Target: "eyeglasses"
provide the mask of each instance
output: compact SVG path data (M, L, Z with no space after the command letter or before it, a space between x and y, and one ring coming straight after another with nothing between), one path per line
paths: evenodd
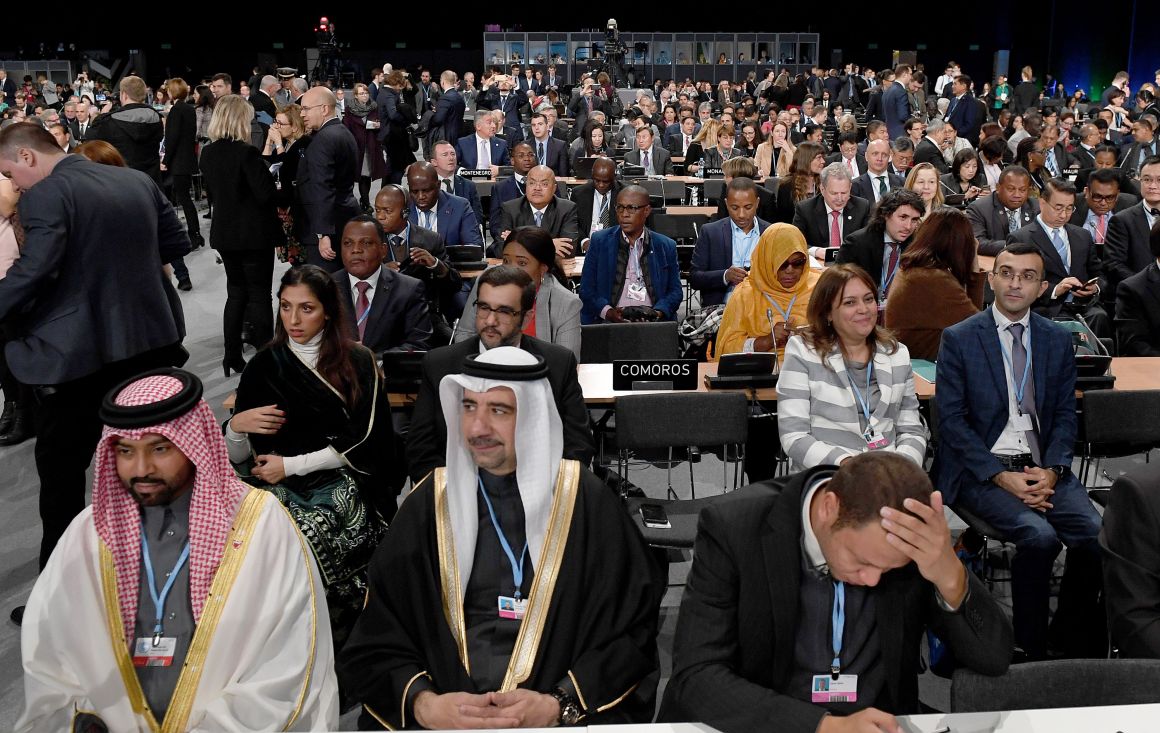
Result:
M618 214L627 212L635 214L649 207L646 205L635 205L615 204L615 210Z
M1118 198L1118 194L1111 194L1105 195L1093 193L1089 193L1088 197L1093 201L1110 202L1115 200Z
M1037 272L1028 270L1021 272L1017 272L1011 268L1007 267L1002 267L992 273L1001 279L1009 282L1018 279L1027 284L1034 284L1040 281L1041 277Z
M304 113L314 109L321 108L325 108L329 106L328 104L318 104L320 105L302 106L300 108L300 112Z
M493 307L476 299L474 303L477 313L483 315L485 319L489 315L494 314L499 320L509 321L522 315L523 311L519 310L514 310L505 306Z
M1059 214L1068 213L1068 214L1073 213L1076 209L1076 205L1067 205L1047 204L1047 208Z
M281 120L274 120L272 123L273 126L285 126L289 124L290 123L279 121Z

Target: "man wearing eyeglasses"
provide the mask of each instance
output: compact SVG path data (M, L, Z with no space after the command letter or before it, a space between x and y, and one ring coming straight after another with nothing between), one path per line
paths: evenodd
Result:
M1081 315L1095 334L1101 338L1111 337L1111 323L1106 311L1098 304L1098 297L1104 285L1103 266L1091 234L1084 228L1068 223L1075 209L1076 192L1073 184L1059 177L1046 180L1040 200L1040 212L1033 222L1010 235L1009 242L1029 243L1038 247L1045 263L1045 277L1048 287L1034 305L1035 312L1048 318L1071 314Z
M1017 547L1011 567L1015 641L1021 652L1015 661L1045 659L1050 651L1068 656L1104 656L1106 649L1105 617L1100 600L1101 576L1098 536L1101 520L1071 469L1077 430L1074 393L1076 372L1071 333L1031 310L1034 303L1054 289L1044 277L1045 256L1038 245L1014 241L998 254L988 281L995 293L994 306L944 331L938 358L937 406L941 438L936 458L935 480L948 505L969 510ZM1066 544L1067 564L1054 618L1049 626L1050 583L1055 558ZM1054 203L1068 200L1057 188Z
M297 188L307 219L305 248L308 262L332 272L342 269L342 262L338 255L341 226L362 212L353 192L359 169L357 144L352 134L336 115L337 98L327 87L315 87L304 94L301 101L301 111L306 129L311 133L311 140L298 170Z
M564 458L578 460L587 467L595 451L582 391L578 382L576 357L570 349L537 339L523 332L535 310L536 284L528 274L514 266L500 265L484 271L479 277L475 312L476 336L429 352L422 364L423 377L407 437L407 461L409 474L416 485L434 468L446 465L447 428L439 401L439 384L445 375L459 373L467 356L503 346L514 346L544 358L549 371L548 377L564 429Z
M583 305L581 315L581 324L674 320L682 298L675 240L646 228L646 223L651 211L648 191L637 185L624 188L617 197L615 209L618 226L600 230L592 236L585 262L581 283L580 294Z

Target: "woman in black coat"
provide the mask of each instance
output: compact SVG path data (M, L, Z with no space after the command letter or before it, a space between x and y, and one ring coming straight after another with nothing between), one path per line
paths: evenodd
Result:
M369 196L372 180L385 178L389 172L378 137L380 126L379 109L370 98L369 86L361 83L355 83L353 98L347 100L342 123L350 130L356 141L359 159L359 184L360 204L365 211L372 211Z
M301 244L307 237L306 226L307 218L297 191L298 168L312 139L306 132L305 125L301 115L301 107L297 104L288 104L279 109L269 130L261 155L274 174L277 191L276 204L283 231L287 238L286 251L282 259L296 266L306 261Z
M193 248L196 249L204 244L200 231L197 213L191 194L192 176L198 172L196 149L196 114L194 106L186 102L190 91L188 84L182 79L176 78L168 81L165 88L173 103L166 117L162 170L167 170L172 178L173 205L182 207L187 229Z
M386 131L381 139L384 144L390 170L385 182L401 184L403 172L407 166L416 161L410 142L409 128L417 119L414 105L402 93L407 80L401 71L396 70L387 75L384 86L380 88L378 99L379 119Z
M215 203L209 244L220 254L225 268L227 295L223 316L224 355L223 369L227 378L232 370L240 373L245 365L242 355L242 327L245 320L251 324L254 343L265 344L273 337L273 319L271 301L274 249L284 239L276 208L277 187L257 149L250 144L250 132L255 110L247 101L236 95L226 95L216 101L209 128L210 143L202 151L200 164L206 186L213 195Z

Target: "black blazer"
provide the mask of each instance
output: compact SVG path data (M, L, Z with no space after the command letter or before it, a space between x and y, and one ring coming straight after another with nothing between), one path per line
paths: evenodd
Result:
M674 642L673 673L664 695L658 720L664 722L698 720L725 733L746 733L767 728L775 720L778 731L814 731L827 710L786 694L794 666L795 644L801 624L798 605L802 570L802 495L812 482L833 472L833 467L820 467L784 478L755 484L727 495L701 512L692 566L680 610ZM878 634L886 685L873 706L894 714L918 713L919 648L926 628L934 629L963 665L988 676L1001 674L1007 669L1013 648L1013 631L1004 613L974 574L968 572L969 593L957 613L944 612L938 604L934 587L920 576L914 563L884 574L872 592L879 621Z
M430 348L432 329L423 283L415 278L382 266L366 320L366 326L362 343L377 355L393 350L424 351ZM340 290L342 307L348 312L351 338L358 340L357 322L359 315L356 309L351 276L343 269L332 274Z
M847 235L836 256L836 261L840 263L854 263L868 272L878 286L882 288L883 268L883 259L886 248L883 229L873 226L868 226ZM905 251L911 240L900 243L900 255Z
M214 215L211 221L210 244L215 250L232 251L269 249L281 243L284 237L276 206L276 188L272 177L261 157L259 151L247 142L222 139L204 146L200 160L204 183L214 200Z
M430 129L441 129L442 139L455 145L459 138L464 115L466 108L466 104L461 94L456 89L451 89L439 96L435 103L434 113L430 121Z
M409 241L403 243L403 248L408 251L399 254L399 260L402 264L400 272L422 282L424 286L424 291L431 312L445 314L450 321L460 316L452 306L455 297L462 289L462 277L458 271L450 265L443 238L435 232L410 223L408 230ZM415 264L409 261L409 250L416 247L421 248L427 251L436 259L448 265L446 277L439 277L437 273L441 268L430 269L422 265Z
M1079 195L1077 195L1075 204L1076 209L1069 221L1069 223L1079 226L1083 226L1086 221L1089 209L1086 199L1081 190ZM1119 193L1112 212L1113 215L1128 208L1133 205L1139 203L1139 198L1127 193ZM1110 215L1107 222L1110 224Z
M589 182L571 189L570 199L576 206L578 230L580 239L588 238L593 224L593 210L595 194L595 186ZM614 207L610 214L610 225L615 226L617 221L614 208L616 199L623 186L618 179L610 191L610 207Z
M950 172L950 167L946 162L941 150L927 137L924 137L915 147L913 163L915 165L925 162L930 163L936 167L940 175Z
M1120 341L1120 356L1160 356L1160 270L1154 261L1142 271L1121 282L1118 287L1116 297L1115 322Z
M773 221L773 217L777 216L777 203L775 193L762 184L758 183L756 189L759 198L757 216L767 223ZM728 218L728 214L725 197L726 188L723 192L717 207L717 211L714 216L714 220L720 220Z
M1160 625L1156 611L1160 606L1160 587L1157 583L1157 569L1155 559L1160 553L1160 532L1155 519L1160 516L1160 465L1137 466L1117 479L1112 486L1099 538L1104 572L1104 587L1111 640L1126 658L1160 658Z
M345 223L362 212L353 192L362 165L358 159L358 146L353 134L335 117L311 135L311 141L299 166L297 184L298 192L307 220L305 244L318 244L315 235L330 236L332 248Z
M1147 216L1141 205L1136 205L1114 215L1109 222L1105 246L1106 267L1108 274L1109 287L1113 287L1120 282L1143 270L1156 259L1151 254L1149 242L1150 233L1147 221Z
M254 109L256 118L258 113L264 112L268 114L271 119L275 118L277 113L277 109L273 99L264 92L253 87L248 101ZM268 129L268 124L262 124L264 129Z
M198 172L198 162L196 154L196 114L193 106L184 102L177 102L171 108L166 119L164 144L165 154L162 161L172 175L192 175Z
M851 191L852 195L866 200L872 204L876 202L874 195L874 187L876 183L868 170L853 181ZM903 187L905 183L905 179L891 172L888 167L886 173L888 189L895 190Z
M408 470L415 484L436 467L446 465L447 432L438 393L439 384L445 375L461 373L464 360L468 355L479 354L479 336L429 351L423 361L423 375L406 441ZM591 461L595 451L586 408L577 375L577 359L571 350L522 334L519 347L544 359L549 370L548 377L563 426L563 458L577 460L586 465Z
M796 206L793 197L792 177L788 176L778 181L775 199L775 213L769 221L773 223L794 223ZM811 199L806 199L799 203L802 203Z
M1083 283L1094 277L1100 278L1099 285L1103 290L1108 286L1102 277L1103 267L1091 234L1086 229L1070 224L1064 225L1071 254L1071 269L1067 269L1047 234L1036 221L1011 234L1007 241L1035 244L1041 252L1045 265L1045 278L1050 285L1036 303L1036 311L1048 318L1053 318L1062 310L1064 298L1051 299L1052 291L1064 277L1073 276Z
M546 144L545 157L545 165L552 169L557 177L564 177L568 176L570 168L569 152L567 143L549 134ZM531 143L534 153L538 152L539 141L534 138L528 138L527 142Z
M965 213L972 226L973 233L978 243L978 255L996 256L1005 246L1009 232L1009 224L1003 204L999 201L997 193L980 196L966 208ZM1020 221L1022 226L1032 223L1039 212L1038 200L1029 197L1020 210Z
M169 279L162 276L161 266L188 253L190 245L186 230L152 178L136 170L96 164L77 154L64 157L47 177L23 192L19 205L26 233L26 249L0 282L0 320L23 311L21 335L7 343L6 355L14 375L25 384L59 384L92 374L105 365L179 343L184 335L184 318Z
M796 205L792 224L801 230L807 241L808 247L830 247L830 222L826 212L824 197L819 194L811 198L800 202ZM864 199L851 196L842 213L844 236L863 228L867 223L870 207L869 203Z
M550 232L553 238L568 238L575 244L580 241L577 211L577 205L571 201L555 196L548 205L544 214L541 226ZM499 228L501 232L505 230L512 231L520 227L535 225L534 216L531 206L525 196L506 202L501 207L501 220Z
M859 177L865 174L868 169L866 160L863 153L857 153L855 157L855 161L860 173ZM826 159L826 164L831 164L836 162L841 163L846 166L844 158L840 150L829 155Z

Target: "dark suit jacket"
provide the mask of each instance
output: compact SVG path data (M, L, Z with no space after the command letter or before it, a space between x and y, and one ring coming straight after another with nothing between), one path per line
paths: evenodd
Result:
M455 174L452 178L452 184L454 195L458 196L467 200L476 216L478 222L481 224L484 220L481 201L480 197L473 181Z
M406 453L409 473L415 484L434 468L446 465L447 432L439 397L439 385L444 375L462 373L462 365L467 356L479 353L479 340L477 336L469 339L429 351L423 362L422 379L406 441ZM591 461L595 451L586 408L577 374L578 367L576 357L569 349L522 334L519 347L544 359L549 370L548 378L563 425L563 458L577 460L586 465Z
M357 144L352 134L338 118L333 118L315 132L298 169L297 190L308 220L305 231L307 239L303 244L318 244L315 235L330 236L332 248L341 243L335 241L348 220L363 213L353 192L361 168Z
M1071 155L1078 165L1081 170L1091 169L1095 167L1094 154L1081 145L1077 144Z
M476 139L474 133L460 138L455 144L457 156L460 166L468 170L476 170L478 165L478 152ZM508 143L502 139L494 136L489 140L491 160L492 164L499 166L510 165L509 148Z
M523 196L525 186L517 181L514 175L499 181L493 185L490 200L490 208L488 220L490 233L494 242L501 242L500 238L502 213L501 208L504 203ZM502 243L496 248L502 250Z
M1147 215L1142 205L1137 205L1115 214L1109 222L1105 244L1105 256L1109 287L1113 287L1120 282L1143 270L1154 260L1150 250L1149 239L1150 233L1147 222Z
M990 481L991 477L1005 469L989 451L1004 429L1009 417L1008 391L1004 370L1004 359L992 310L987 309L943 331L938 358L938 387L936 397L941 437L934 470L935 484L948 504L953 504L960 491ZM1071 335L1067 330L1032 312L1030 316L1032 367L1043 466L1071 465L1077 430L1074 393L1076 374Z
M913 164L917 165L924 162L931 163L942 174L950 172L950 167L946 162L941 150L927 137L923 137L915 147Z
M164 144L165 154L162 161L172 175L192 175L198 172L198 162L196 152L196 114L193 106L183 102L172 105L166 120ZM79 130L78 124L75 130Z
M804 234L808 247L830 247L830 217L827 217L824 198L819 194L796 204L792 223ZM870 207L869 203L864 199L851 196L842 213L843 225L843 235L848 234L864 227L867 223Z
M833 467L820 467L779 480L754 484L722 498L700 513L693 564L680 609L674 643L673 674L665 693L658 720L668 722L697 720L725 733L746 733L771 728L789 733L814 732L827 710L787 693L795 663L795 643L804 621L799 616L799 596L802 579L802 499L808 485L833 473ZM959 663L990 676L1004 673L1009 663L1013 645L1011 624L979 580L968 572L969 595L956 614L940 610L934 587L911 564L886 573L871 591L879 621L877 630L886 685L872 706L894 714L918 713L919 651L925 629L930 627L952 648Z
M995 192L984 196L980 196L966 208L965 213L972 226L974 235L978 242L978 254L983 255L995 256L1005 247L1009 230L1009 223L1003 206ZM1024 226L1034 221L1039 212L1038 200L1029 197L1020 210L1021 225Z
M204 147L201 154L200 165L205 186L213 198L214 210L209 239L212 248L222 251L265 250L272 253L273 248L284 241L284 233L277 212L277 191L273 179L258 150L248 143L223 138ZM331 241L336 248L341 242Z
M877 184L872 175L867 171L853 181L851 190L851 194L858 197L866 200L871 203L875 203L874 190ZM890 172L889 167L886 172L888 189L895 190L903 187L905 183L905 179Z
M700 230L692 258L690 272L690 286L700 291L702 306L718 305L724 302L730 287L724 281L724 272L732 266L732 230L730 217L726 217L704 225ZM769 222L757 217L754 223L760 236L769 226Z
M1119 283L1116 298L1116 327L1119 334L1120 356L1160 356L1160 271L1154 261L1140 272Z
M502 109L505 114L505 127L513 127L519 136L510 141L517 142L523 138L522 126L523 118L530 115L530 107L526 94L513 90L508 93L506 100L502 100L498 87L494 86L477 97L477 107L481 109Z
M855 155L855 161L860 172L859 178L868 170L866 160L863 153L860 152ZM842 163L844 167L848 167L841 152L839 151L829 155L826 159L826 163L830 164L835 162Z
M776 194L762 184L757 184L756 190L759 198L757 216L768 223L773 222L778 214ZM726 187L717 203L717 211L714 215L714 220L720 220L729 218L725 197ZM711 201L706 203L711 205Z
M1045 278L1049 284L1047 291L1036 303L1035 311L1048 318L1054 318L1062 309L1065 298L1051 299L1051 293L1060 281L1069 276L1073 276L1083 283L1094 277L1100 278L1099 285L1102 290L1108 287L1102 277L1103 267L1091 234L1083 228L1070 224L1064 225L1071 254L1071 267L1069 272L1044 229L1035 221L1010 235L1007 241L1035 244L1041 252L1045 265Z
M580 242L576 203L555 196L545 210L541 226L549 231L553 238L568 238L576 244ZM525 196L502 204L501 213L500 231L513 231L519 227L535 225L534 216L531 206Z
M569 102L567 110L570 116L574 118L574 124L572 130L573 139L581 134L589 113L587 102L580 90L575 89ZM602 111L608 119L608 105L595 94L592 98L592 111Z
M439 128L442 139L454 144L460 139L460 132L466 108L466 104L461 94L456 89L451 89L441 95L435 103L434 113L429 124L431 129Z
M160 114L149 105L133 103L97 117L87 134L87 140L103 140L113 145L124 158L127 166L147 173L156 181L160 181L160 145L164 137L163 123Z
M1021 81L1015 88L1012 93L1010 99L1010 108L1013 114L1017 114L1022 115L1030 108L1038 106L1040 89L1033 81Z
M883 120L883 91L881 86L877 86L868 92L866 99L865 111L867 120Z
M447 246L472 245L482 245L483 241L475 215L469 202L461 197L447 194L444 190L440 192L435 206L437 233ZM412 226L422 227L424 223L415 204L411 202L408 208L408 220Z
M26 249L0 282L0 321L23 312L21 335L7 343L6 355L13 373L24 384L59 384L92 374L107 364L180 343L185 324L169 280L161 275L161 266L187 254L191 246L185 228L153 180L137 170L96 164L77 154L64 157L48 176L23 192L18 206L26 237Z
M905 134L904 124L910 117L910 105L907 90L904 85L895 80L882 94L883 121L887 124L891 141Z
M1125 658L1160 658L1160 579L1160 526L1156 523L1160 517L1160 466L1152 464L1147 466L1137 466L1117 479L1112 486L1099 538L1104 572L1104 587L1111 640Z
M559 177L566 177L570 168L569 153L567 143L550 135L546 142L545 159L545 164L554 171L555 175ZM528 142L532 145L534 153L538 154L539 141L534 138L529 138Z
M1131 145L1123 149L1118 163L1119 167L1132 171L1138 170L1141 159L1141 144L1133 141ZM1154 144L1157 149L1160 149L1160 142L1154 138L1153 143L1148 145L1149 149L1146 153L1145 158L1152 154L1151 149Z
M957 103L952 99L950 104L954 107L952 111L949 106L947 119L954 127L959 137L963 137L974 146L977 146L979 131L983 121L982 116L974 98L969 94L965 94Z
M393 350L424 351L430 348L432 328L423 282L415 278L382 266L366 318L366 326L362 343L377 355ZM360 315L356 310L352 276L343 269L332 274L339 288L342 307L348 312L351 338L358 341L357 321Z
M570 199L576 206L578 230L580 239L588 238L593 224L593 210L595 194L595 187L590 180L589 182L571 189ZM614 207L616 199L623 186L618 180L612 184L610 206ZM610 213L610 224L616 226L616 217L614 208Z
M427 300L433 321L437 321L440 314L449 315L451 321L460 316L454 307L454 298L462 289L462 277L458 271L451 267L442 237L437 233L410 223L407 230L409 238L405 245L408 252L402 255L401 260L406 263L409 257L409 249L416 247L426 250L438 260L448 265L446 276L438 277L438 268L432 269L412 263L405 264L400 271L404 274L421 281L424 286L424 294Z
M1069 223L1079 226L1083 226L1086 222L1089 211L1089 207L1086 201L1086 197L1082 193L1076 197L1076 209L1069 221ZM1128 208L1133 205L1139 203L1139 198L1127 193L1119 193L1112 212L1113 215ZM1108 220L1109 225L1111 217L1109 215Z
M881 290L883 275L883 259L886 248L883 229L871 225L847 234L836 256L836 262L857 264L869 274ZM904 253L911 240L901 242L899 253Z
M651 161L654 171L659 175L673 175L673 165L669 151L658 144L654 143L650 150ZM641 154L639 149L634 149L625 154L625 163L629 165L641 165Z
M258 113L264 112L268 114L271 119L275 118L277 113L277 109L273 99L260 89L252 88L250 96L248 100L255 111L255 118ZM172 120L172 110L171 108L169 120ZM262 127L268 130L268 125L263 124Z

